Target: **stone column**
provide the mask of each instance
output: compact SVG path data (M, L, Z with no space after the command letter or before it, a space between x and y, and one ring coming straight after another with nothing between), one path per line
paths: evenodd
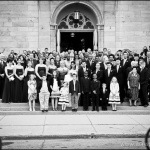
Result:
M50 51L52 52L54 49L56 52L56 34L57 28L57 24L50 24Z
M95 29L94 32L94 50L98 49L97 48L97 29Z
M97 25L98 27L98 49L99 51L103 51L104 45L104 25L99 24Z
M61 30L57 29L57 52L61 53L60 52L60 31Z

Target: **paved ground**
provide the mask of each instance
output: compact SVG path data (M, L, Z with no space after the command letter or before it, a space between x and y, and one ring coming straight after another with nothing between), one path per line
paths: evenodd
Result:
M144 139L142 138L104 138L100 138L98 139L63 139L39 140L3 140L2 143L2 149L146 149L145 146Z
M149 115L115 115L115 113L112 115L94 115L83 114L85 115L80 114L72 115L72 113L64 115L63 114L59 115L47 115L45 112L45 115L0 115L0 136L3 137L7 138L14 139L14 137L41 137L39 138L46 137L63 137L67 136L74 137L80 137L84 136L89 137L91 136L102 137L144 137L145 134L147 130L150 126L150 119Z

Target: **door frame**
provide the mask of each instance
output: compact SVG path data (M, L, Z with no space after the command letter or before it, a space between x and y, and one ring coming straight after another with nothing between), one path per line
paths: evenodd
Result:
M60 36L63 31L63 33L66 32L93 32L93 50L94 48L94 29L81 29L83 30L79 29L59 29L60 33ZM61 36L58 38L60 38L59 41L61 44Z

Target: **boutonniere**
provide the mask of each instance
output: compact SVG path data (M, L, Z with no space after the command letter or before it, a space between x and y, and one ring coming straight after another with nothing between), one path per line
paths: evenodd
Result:
M88 70L88 68L85 69Z

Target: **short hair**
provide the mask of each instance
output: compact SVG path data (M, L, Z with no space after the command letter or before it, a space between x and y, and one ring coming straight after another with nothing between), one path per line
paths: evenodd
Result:
M7 60L8 63L13 61L14 60L10 57L8 57Z
M134 56L135 58L136 56L139 57L139 54L135 53Z

